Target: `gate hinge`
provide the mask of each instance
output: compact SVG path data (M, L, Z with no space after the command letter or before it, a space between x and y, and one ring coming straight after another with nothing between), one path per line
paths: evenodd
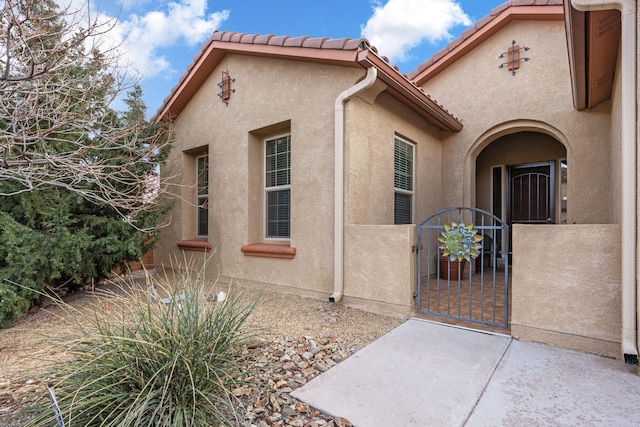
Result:
M418 245L414 245L411 247L412 253L419 251L418 250ZM420 249L422 249L423 248L421 244Z

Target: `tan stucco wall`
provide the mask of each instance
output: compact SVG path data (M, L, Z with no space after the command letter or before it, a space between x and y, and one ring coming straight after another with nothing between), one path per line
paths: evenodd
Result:
M345 247L344 304L375 312L408 318L414 311L414 295L416 280L415 255L411 249L416 239L416 225L394 225L394 139L398 137L414 145L414 167L413 222L417 223L433 212L442 208L442 194L440 176L441 165L442 133L415 113L385 93L380 93L372 105L370 97L356 98L347 102L345 125Z
M411 250L416 241L416 225L350 225L345 228L345 277L344 302L349 305L369 311L407 318L414 313L415 274L416 270L415 262L416 256Z
M333 290L333 186L334 102L339 93L357 82L364 74L364 70L256 57L228 55L175 120L176 143L164 171L166 175L178 174L183 167L181 177L185 199L192 199L195 163L185 151L198 147L208 147L210 165L209 242L217 249L208 266L208 273L274 284L328 296ZM291 244L298 252L293 260L244 256L240 249L243 244L263 242L263 213L262 140L289 131L292 137L291 197L292 201ZM172 255L182 259L176 245L177 240L195 238L194 207L178 200L172 214L172 224L161 231L156 263L167 263ZM218 84L224 69L235 80L228 106L220 101Z
M522 131L540 132L552 136L566 146L570 173L568 215L576 223L613 223L611 211L610 141L611 133L608 103L593 110L579 112L573 109L566 40L562 21L514 21L423 85L425 91L459 117L464 125L463 131L446 139L443 148L442 179L444 194L444 202L447 206L475 205L475 161L478 154L488 145L501 136ZM515 76L505 68L497 68L502 61L497 57L510 46L512 40L531 49L524 56L530 57L530 61L522 63Z
M514 225L513 230L512 301L512 315L511 332L514 337L525 340L542 342L557 346L575 349L616 358L620 357L621 307L620 240L620 225Z
M442 149L442 133L433 126L385 93L381 93L377 98L373 106L359 99L349 101L346 125L346 153L345 157L346 171L345 183L347 196L345 202L346 224L368 224L389 225L394 223L394 138L398 137L414 145L414 223L419 221L431 213L441 208L442 193L440 176Z
M209 260L207 274L237 279L276 290L326 299L334 290L334 105L338 94L364 77L365 70L254 57L227 56L175 121L176 144L163 174L180 174L183 198L194 200L195 154L209 153L209 241L215 249ZM419 219L440 205L440 132L398 101L380 92L385 86L379 83L361 96L355 96L345 103L345 271L343 304L406 318L412 313L415 271L411 249L415 239L415 226L393 226L393 176L394 136L400 136L416 144L415 216ZM263 139L289 132L292 138L291 196L292 200L290 245L297 250L294 260L244 256L240 249L242 245L270 241L263 238ZM156 263L168 263L172 256L182 261L182 255L176 246L178 240L195 238L195 206L177 199L170 226L161 231ZM217 97L222 69L235 79L229 105L225 106ZM195 257L201 264L202 253L187 252L187 258Z
M415 269L411 248L415 239L415 226L393 226L393 138L399 136L415 145L414 223L438 210L452 206L488 206L487 192L476 188L487 184L487 169L492 165L567 158L569 163L569 221L581 224L618 222L615 205L621 195L611 188L621 180L614 171L619 150L614 141L619 137L615 125L619 113L608 102L590 111L578 112L573 108L563 22L533 22L513 22L424 85L425 91L463 121L464 129L459 133L442 133L385 93L376 96L379 84L361 97L356 96L345 104L345 303L365 309L405 316L411 311ZM208 265L208 273L268 284L274 288L324 298L333 292L334 102L338 94L364 77L365 70L259 57L227 55L175 121L176 144L162 174L174 177L186 202L177 200L170 226L161 231L155 262L168 264L173 257L182 260L176 241L195 238L194 176L195 154L207 151L210 157L209 241L215 248ZM533 238L543 247L527 264L518 264L518 251L531 249L514 244L514 284L520 291L521 304L514 306L515 333L548 342L567 336L577 349L586 341L602 348L599 353L608 355L610 343L616 342L606 316L619 317L619 302L609 295L607 312L601 313L606 331L584 332L588 319L577 318L578 325L545 333L544 316L549 316L549 325L560 325L553 311L546 313L543 291L525 305L529 281L561 298L553 304L571 304L573 295L560 292L556 278L544 282L537 269L556 275L558 265L542 252L549 241L557 241L558 259L574 249L576 242L567 236L579 229L572 227L547 237L555 227L543 228ZM292 135L292 215L290 245L298 250L293 260L245 256L240 249L243 244L263 242L262 140L287 132ZM512 76L506 68L500 70L498 55L509 47L512 39L532 49L525 55L531 58ZM580 270L565 278L564 287L576 287L600 268L579 258ZM235 80L228 107L218 99L221 71L228 71ZM544 151L519 137L532 132L540 136L530 141L543 141ZM602 244L591 238L581 250L598 251ZM476 158L481 164L476 177ZM615 99L621 90L616 82ZM201 260L202 254L187 254ZM598 234L609 228L595 228Z

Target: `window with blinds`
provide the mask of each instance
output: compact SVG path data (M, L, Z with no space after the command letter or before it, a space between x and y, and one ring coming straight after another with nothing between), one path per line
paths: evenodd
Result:
M197 235L203 237L208 235L208 179L209 174L208 167L208 155L197 157L196 175L197 173L197 186L196 203L197 209L196 213Z
M290 172L291 136L287 135L265 141L265 200L266 204L265 235L268 238L290 238Z
M394 190L395 194L394 201L394 224L408 224L412 223L414 176L414 145L395 137L394 139Z

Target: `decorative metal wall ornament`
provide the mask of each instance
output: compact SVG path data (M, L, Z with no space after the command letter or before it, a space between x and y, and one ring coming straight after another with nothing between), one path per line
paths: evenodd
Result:
M441 237L438 238L439 244L439 248L442 249L442 256L448 256L451 261L462 261L463 259L469 262L480 254L479 250L481 250L483 237L474 227L473 223L466 225L462 222L458 223L454 222L444 224L445 231L441 231Z
M521 62L526 62L531 59L528 57L520 57L520 51L528 51L531 49L528 47L520 47L517 45L515 40L513 40L512 45L507 51L500 54L498 58L503 59L506 55L507 61L499 65L499 68L504 68L505 64L508 68L508 70L512 71L512 75L515 76L516 72L515 70L519 68Z
M221 92L217 94L224 104L228 107L228 101L230 98L231 93L235 92L235 89L231 89L231 83L237 80L231 78L228 71L223 71L221 81L218 85L219 88L221 88Z

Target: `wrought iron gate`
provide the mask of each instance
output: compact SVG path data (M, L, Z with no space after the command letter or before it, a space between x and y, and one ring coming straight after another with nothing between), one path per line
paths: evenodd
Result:
M509 328L509 229L507 225L491 213L476 208L456 207L436 212L418 225L417 254L418 281L417 298L417 311L424 314L461 320L496 327ZM457 261L464 256L442 256L444 243L445 236L449 236L452 224L455 230L469 230L469 235L481 235L483 240L476 239L476 251L466 245L460 253L466 255L467 260ZM462 224L466 225L464 229L456 227Z

